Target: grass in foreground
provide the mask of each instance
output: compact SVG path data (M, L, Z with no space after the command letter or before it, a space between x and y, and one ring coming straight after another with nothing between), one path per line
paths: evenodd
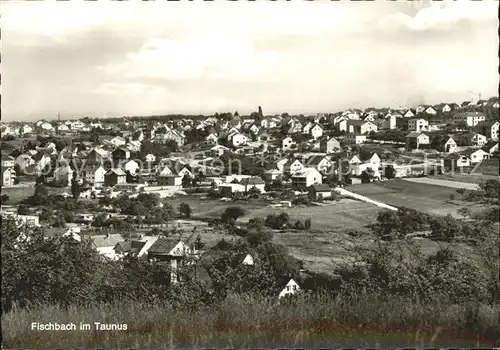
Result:
M493 346L499 337L498 320L500 313L500 306L477 305L477 308L463 305L451 305L443 303L416 304L404 299L395 299L384 301L373 295L362 294L355 297L334 298L325 296L304 297L293 304L277 305L276 301L246 296L232 296L219 305L214 305L198 311L180 311L161 304L150 305L127 302L85 308L73 307L65 310L55 306L40 307L27 310L15 310L2 316L4 344L6 348L42 348L65 347L100 348L133 347L154 348L253 347L396 347L426 347L431 346L452 347L478 347ZM31 331L31 322L86 323L125 323L129 326L127 331L69 331L63 332Z

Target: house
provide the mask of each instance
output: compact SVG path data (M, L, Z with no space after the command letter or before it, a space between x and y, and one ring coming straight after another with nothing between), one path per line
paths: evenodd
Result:
M332 137L328 139L324 139L320 141L320 152L325 153L332 153L332 152L341 148L340 142L336 139Z
M76 241L81 242L82 238L80 234L81 230L79 226L71 226L61 235L64 237L70 237L74 239Z
M176 142L178 146L183 146L185 142L185 136L178 131L173 129L171 130L167 130L165 133L156 135L156 138L161 140L163 142L172 141Z
M262 130L259 130L256 136L257 136L257 140L262 141L269 141L273 140L273 138L271 134L266 130L264 129L260 129Z
M2 155L1 158L1 166L6 167L14 167L15 165L15 158L11 156Z
M278 289L279 290L280 290L278 297L280 299L283 297L297 293L300 289L299 285L292 279L294 278L287 277L289 278L284 278L277 281L276 285Z
M498 135L500 123L498 121L490 120L478 123L475 128L477 132L482 134L486 136L489 139L494 141L498 141L499 139Z
M457 144L453 138L451 137L447 137L449 138L443 138L441 141L438 149L440 152L453 153L457 151Z
M81 177L88 183L94 186L95 187L100 187L104 184L106 171L102 166L88 166L83 169L81 173Z
M299 121L298 120L296 121L292 119L292 120L289 121L288 125L287 134L293 134L300 133L302 130L302 123Z
M300 160L291 158L293 159L290 159L284 164L283 171L284 174L292 174L292 175L304 169L304 166Z
M54 181L57 183L61 183L66 185L70 183L72 183L71 182L73 178L73 171L69 165L65 163L64 163L58 167L54 170L54 175L53 173Z
M425 109L424 113L431 115L433 115L433 116L437 114L437 111L431 106L430 106Z
M114 161L128 159L130 158L130 151L127 149L123 147L119 147L114 150L110 153Z
M115 254L120 257L129 256L133 256L139 258L148 258L148 251L157 240L157 237L148 237L145 239L143 238L139 239L127 240L118 242L114 248Z
M47 122L43 122L40 126L40 128L46 131L51 131L53 130L53 126L49 123Z
M214 133L210 133L205 139L205 140L207 143L216 144L218 142L218 138L217 134Z
M33 132L33 128L29 125L24 125L21 129L21 133L24 134L28 134Z
M35 161L35 168L37 172L41 172L47 165L51 163L51 157L47 154L46 154L42 151L41 151L37 153L32 157Z
M316 139L320 138L323 134L323 128L318 124L314 124L310 129L309 134L315 139Z
M309 187L309 196L315 200L318 200L319 197L322 197L324 199L331 198L332 196L332 191L329 185L325 184L316 184Z
M67 125L63 124L61 124L57 126L56 129L59 132L66 132L70 131L70 129Z
M369 121L355 120L351 120L347 121L347 129L346 131L350 133L363 134L369 133L373 131L373 132L377 132L378 128L375 124Z
M450 169L454 169L458 168L469 167L471 166L471 162L470 158L465 155L461 154L452 154L444 158L443 164L445 168Z
M356 134L352 133L354 134L347 134L345 137L345 139L346 143L353 144L360 144L365 143L367 139L366 135Z
M2 186L13 186L15 181L16 175L16 174L15 170L11 167L5 167L1 166L2 180Z
M212 147L209 152L211 156L215 157L219 157L223 155L226 152L230 149L222 145L217 145L213 147Z
M246 254L241 262L241 264L246 265L254 265L254 259L251 254Z
M155 162L156 160L156 156L153 154L147 154L145 157L146 162Z
M376 177L380 176L379 172L381 160L377 153L371 153L367 154L363 154L356 159L351 159L349 163L350 164L351 172L355 175L359 176L364 172L368 172L372 173Z
M98 253L110 259L116 260L118 257L115 251L115 247L119 241L123 241L123 237L119 234L107 234L105 235L96 235L90 236L91 242L92 242L92 246L96 249Z
M104 184L111 187L116 185L118 184L122 184L126 183L126 174L122 169L118 168L114 168L109 170L105 173L105 179Z
M256 124L252 124L248 129L251 133L255 135L259 132L260 129Z
M407 149L413 149L428 148L430 144L429 137L429 136L424 133L420 132L413 132L406 135L406 145Z
M416 113L416 111L410 109L406 111L403 115L403 117L407 118L411 118L415 117Z
M259 177L252 177L244 179L243 178L240 182L244 187L245 185L245 192L248 192L250 189L255 187L260 193L264 193L265 191L265 182Z
M467 146L480 147L484 146L487 142L487 137L483 135L475 133L464 133L466 134L461 134L459 140L460 146Z
M179 282L178 275L178 268L182 266L186 263L186 257L192 254L191 248L182 241L182 240L164 237L159 237L149 249L147 253L148 260L155 262L161 262L165 263L170 267L171 273L170 277L173 284Z
M422 113L426 110L427 106L423 105L419 105L418 107L417 105L416 112L417 114L421 114Z
M429 126L429 124L428 120L421 118L413 118L409 120L408 125L408 130L418 132L428 130Z
M314 168L303 168L302 170L292 175L292 189L297 190L302 190L306 189L312 185L317 184L322 184L322 176L320 172Z
M282 140L282 149L285 151L291 150L296 143L295 143L291 137L287 137Z
M140 164L136 161L134 160L130 160L123 164L123 168L125 172L128 172L133 175L137 174L140 168Z
M484 113L476 112L459 112L461 113L456 113L453 117L454 124L455 123L465 122L469 127L474 127L478 125L480 123L485 121L486 117Z
M314 168L323 174L327 173L331 168L333 164L332 163L327 157L318 155L313 155L306 160L304 164L306 167L310 167Z
M459 155L464 155L468 158L470 159L471 164L476 164L482 162L482 161L490 158L490 154L481 149L468 149L459 153L461 154Z
M280 178L282 174L282 173L280 170L276 169L271 169L269 170L268 170L263 173L263 177L266 182L271 182Z
M74 130L79 130L85 127L85 125L82 121L78 120L71 123L71 129Z
M245 145L247 141L247 137L243 134L239 133L235 133L228 137L231 143L234 147L240 147Z
M24 170L32 166L36 163L35 161L30 155L26 154L20 154L15 160L15 164L18 164L20 168L20 169Z
M109 142L115 146L117 147L122 146L126 144L126 140L122 137L121 136L117 136L113 138L112 138Z
M157 176L157 181L159 186L173 186L178 187L182 186L182 181L183 177L173 174L165 175L161 175L161 174Z
M493 141L489 141L487 144L482 147L482 148L484 151L489 153L491 155L495 155L493 154L498 153L498 142Z

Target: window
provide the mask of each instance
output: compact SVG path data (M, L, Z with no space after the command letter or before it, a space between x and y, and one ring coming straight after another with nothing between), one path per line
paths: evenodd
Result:
M290 286L287 286L286 289L288 291L290 291Z

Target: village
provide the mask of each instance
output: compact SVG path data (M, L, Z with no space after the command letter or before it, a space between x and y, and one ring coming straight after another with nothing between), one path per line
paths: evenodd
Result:
M47 228L44 234L70 236L78 241L89 239L100 254L114 260L130 255L153 262L167 261L172 271L171 282L179 282L175 271L189 258L199 259L206 248L217 244L222 236L230 240L232 235L211 221L232 210L241 209L241 213L231 214L236 227L256 220L259 214L282 213L296 223L288 228L297 231L311 228L311 220L319 231L358 229L356 223L336 224L336 216L365 216L351 220L363 222L381 208L393 210L402 205L431 214L451 214L460 218L458 206L454 211L442 212L445 201L453 200L453 194L434 203L412 207L412 199L377 196L377 189L399 183L425 195L440 187L453 193L458 188L474 189L481 180L498 179L498 117L499 99L481 100L418 106L414 109L370 108L364 110L352 109L336 113L310 116L264 115L262 108L248 116L232 113L187 117L180 116L103 119L41 120L34 123L2 123L2 215L12 215L26 224ZM44 207L49 197L80 199L89 204L65 209ZM285 278L279 296L295 293L301 287L291 278ZM253 265L256 259L250 251L240 256L241 264ZM292 247L292 254L302 258L301 247ZM283 230L283 224L273 228Z

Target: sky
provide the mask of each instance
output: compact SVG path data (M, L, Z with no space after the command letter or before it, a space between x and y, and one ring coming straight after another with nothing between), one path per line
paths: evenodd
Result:
M303 2L226 2L166 2L54 1L48 0L43 2L13 1L0 3L2 36L2 120L54 119L60 112L61 118L173 114L212 114L216 112L238 111L240 115L249 114L262 105L265 114L290 113L312 114L334 112L348 108L413 106L420 103L459 102L470 99L478 93L487 98L498 94L498 0L440 2L418 1L333 2L327 1Z

